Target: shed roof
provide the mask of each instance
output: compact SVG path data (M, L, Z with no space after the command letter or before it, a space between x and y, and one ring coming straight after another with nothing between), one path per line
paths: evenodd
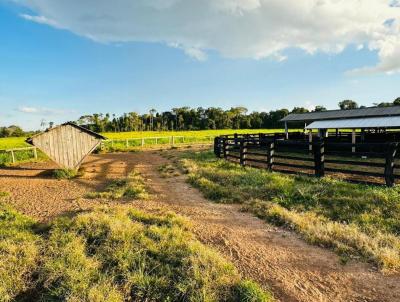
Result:
M372 107L359 109L343 110L333 110L317 112L302 113L296 114L289 114L280 121L289 122L305 122L325 120L340 119L362 118L367 117L375 117L396 116L400 115L400 106L393 106L391 107Z
M326 120L316 121L307 126L306 129L332 129L361 128L383 128L396 127L400 127L400 116L390 116L386 117L381 117L359 118L346 119Z
M64 123L55 127L46 129L44 132L50 132L60 127L64 126L69 125L78 129L88 134L93 136L98 139L102 139L103 140L107 138L103 136L86 128L80 126L72 122L67 122L65 123ZM42 134L43 132L36 134L31 137L30 137L27 139L26 140L27 143L32 144L32 139L37 136Z

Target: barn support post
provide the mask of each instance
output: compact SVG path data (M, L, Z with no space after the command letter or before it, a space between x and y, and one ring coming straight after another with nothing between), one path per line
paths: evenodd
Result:
M322 138L318 138L314 143L314 158L315 176L318 177L323 177L325 173L324 164L324 139Z
M245 166L246 165L247 149L247 142L243 140L241 140L240 143L240 164L241 166Z
M356 151L356 146L355 148L356 140L356 129L353 128L352 131L352 153L355 153Z
M385 162L385 169L384 173L385 181L386 185L390 187L394 186L395 182L394 174L395 158L397 151L398 147L398 143L389 143L387 149L386 157Z
M313 148L312 143L313 139L312 134L312 129L309 129L308 137L309 145L309 151L311 152Z
M267 147L267 169L271 171L273 169L274 155L274 141L269 141L266 143Z
M285 124L285 140L288 140L289 138L288 129L288 125L286 121L285 120L284 126Z

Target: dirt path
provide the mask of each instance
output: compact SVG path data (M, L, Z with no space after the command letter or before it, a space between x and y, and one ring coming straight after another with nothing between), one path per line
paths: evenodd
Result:
M278 299L286 301L400 301L400 275L387 276L375 271L367 264L351 262L345 265L340 264L338 256L328 250L309 245L292 233L270 225L250 214L241 212L239 206L216 204L205 200L200 193L185 182L185 176L169 177L162 177L158 170L158 166L171 162L155 151L130 154L93 155L84 163L85 177L74 181L57 181L42 175L49 166L28 165L29 170L0 170L0 190L11 192L11 196L7 200L21 210L44 220L63 213L88 208L101 202L82 198L84 193L102 187L107 179L124 176L134 168L143 174L154 195L153 201L135 202L134 206L151 210L161 208L172 210L191 219L195 232L201 241L214 247L235 263L244 276L257 280L262 284L270 287Z

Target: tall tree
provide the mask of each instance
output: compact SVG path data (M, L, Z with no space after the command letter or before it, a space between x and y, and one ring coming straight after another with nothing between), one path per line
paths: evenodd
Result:
M359 108L358 104L355 101L351 100L344 100L338 103L340 109L342 110L346 110Z

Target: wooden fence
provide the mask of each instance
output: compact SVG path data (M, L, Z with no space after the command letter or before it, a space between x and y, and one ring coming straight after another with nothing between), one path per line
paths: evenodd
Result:
M38 151L37 147L23 147L21 148L17 148L2 150L0 150L1 153L9 154L10 160L11 158L11 163L16 163L17 161L16 153L21 152L28 151L32 151L32 157L35 159L39 158L38 157Z
M161 137L148 137L138 138L116 139L110 139L102 141L100 148L108 147L115 148L139 148L156 145L168 145L172 146L183 145L206 144L212 144L214 137L212 136L192 136L163 136ZM4 150L0 150L0 155L5 153L7 158L5 162L2 162L0 157L0 165L6 163L14 163L18 162L18 153L20 156L22 152L30 151L31 149L32 153L28 155L32 159L38 159L38 147L24 147L22 148L16 148Z
M318 177L322 177L327 173L338 175L342 175L347 179L364 182L382 182L391 187L400 176L394 173L396 167L396 159L399 143L395 142L381 143L355 143L327 141L323 138L317 138L312 142L305 140L286 140L276 135L260 134L258 135L244 135L222 136L214 138L214 153L219 157L236 162L243 166L252 166L280 172L311 175Z
M126 148L135 147L142 147L152 145L172 145L170 146L189 144L212 144L214 136L206 136L202 137L192 136L194 137L188 136L164 136L162 137L147 137L137 138L115 139L107 139L102 142L102 146L108 146L112 147L121 146Z

